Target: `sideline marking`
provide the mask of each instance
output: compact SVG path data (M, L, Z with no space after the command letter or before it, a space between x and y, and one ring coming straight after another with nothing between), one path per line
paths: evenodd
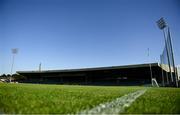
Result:
M100 104L97 106L89 110L86 110L79 113L80 114L117 114L123 112L125 108L130 106L136 99L145 93L147 89L142 89L144 90L139 90L135 92L127 94L124 95L124 96L117 98L114 100L110 102Z

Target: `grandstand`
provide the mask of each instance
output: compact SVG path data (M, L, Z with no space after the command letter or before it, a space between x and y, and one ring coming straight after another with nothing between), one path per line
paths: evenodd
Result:
M152 77L158 81L156 82L160 85L170 85L168 81L171 79L169 78L162 78L164 73L164 75L170 74L166 68L166 66L163 66L158 63L150 63L146 64L140 64L132 65L116 66L106 67L88 68L74 69L56 70L36 71L17 71L17 73L26 77L27 78L18 82L28 83L32 83L53 84L71 84L92 85L151 85L151 73L150 68L151 66L152 73Z

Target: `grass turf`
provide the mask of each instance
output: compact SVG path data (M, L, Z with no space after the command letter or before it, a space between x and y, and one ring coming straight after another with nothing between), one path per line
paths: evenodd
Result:
M0 83L0 113L65 113L63 114L72 113L77 113L83 110L92 108L101 103L110 101L116 98L128 93L133 92L139 89L141 89L144 87L113 87L107 86L109 87L95 86L87 86L65 85L44 85L22 84L8 84ZM125 113L180 113L180 88L149 88L145 94L137 99L130 107L125 109Z
M88 86L58 85L44 85L22 84L8 84L0 83L0 113L53 113L65 113L63 114L72 113L76 113L89 108L89 109L101 103L110 101L125 94L135 91L142 88L143 87L112 87L92 86Z
M151 113L155 114L156 113L161 114L165 113L163 114L169 113L167 114L174 113L179 114L180 112L180 88L150 88L146 93L135 101L130 107L126 109L126 113L136 113L140 114L145 113L151 114Z

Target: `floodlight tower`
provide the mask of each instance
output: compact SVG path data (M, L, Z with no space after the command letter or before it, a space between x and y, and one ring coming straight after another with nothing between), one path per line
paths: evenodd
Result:
M159 29L163 30L165 44L166 52L168 61L169 69L171 77L171 81L173 82L173 77L171 69L170 61L169 57L170 59L170 55L172 56L172 60L173 66L175 77L176 86L178 87L177 75L176 71L177 73L174 60L174 56L173 51L174 53L173 49L171 39L169 28L164 19L162 18L160 18L157 22L157 24L159 28ZM172 52L169 52L167 40L166 35L169 37L170 47L169 45L171 51ZM168 33L165 33L165 29L167 26L168 30ZM168 53L172 53L170 54Z
M39 65L39 72L41 72L41 62Z
M13 56L12 61L11 72L10 83L11 81L11 80L13 69L15 56L18 52L18 49L16 48L12 48L14 49L11 49Z
M151 80L151 84L153 87L153 83L152 78L153 80L152 70L151 63L149 63L150 71ZM148 49L148 59L149 57L149 47Z

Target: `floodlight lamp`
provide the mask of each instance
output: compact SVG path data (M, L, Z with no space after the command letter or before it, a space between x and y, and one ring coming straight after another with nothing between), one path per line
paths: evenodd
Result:
M13 54L17 54L18 53L18 49L17 48L13 48L12 51Z
M157 22L158 27L162 30L163 29L164 29L167 25L163 18L160 18Z

